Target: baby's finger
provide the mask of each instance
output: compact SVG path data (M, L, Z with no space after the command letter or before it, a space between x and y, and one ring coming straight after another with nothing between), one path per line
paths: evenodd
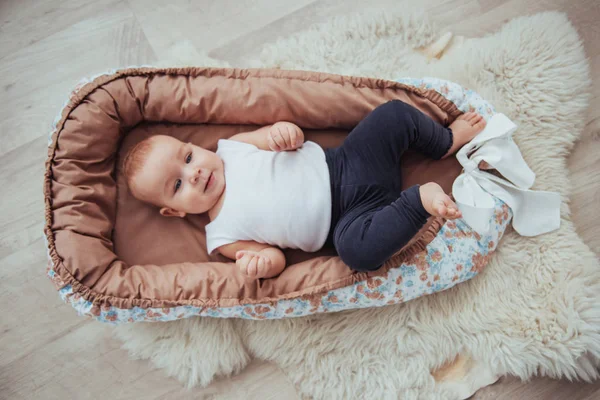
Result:
M258 256L253 256L251 260L248 265L247 270L249 276L255 276L257 273L257 262Z
M272 132L271 138L275 144L277 151L283 151L284 149L283 143L280 135L278 131L273 131L275 132Z
M244 256L241 260L245 268L244 273L247 274L248 272L248 267L251 261L254 256L251 254L248 253L244 255Z
M237 251L235 255L236 259L237 260L238 260L243 257L246 252L242 250L238 250L240 251Z
M280 129L280 133L282 138L284 142L284 147L285 149L289 149L290 147L290 130L288 125L286 125Z
M236 261L236 265L241 273L245 275L247 272L247 263L246 263L241 259Z
M297 138L298 134L296 129L293 127L289 129L289 148L296 148L297 146Z
M286 148L285 144L285 140L283 139L282 135L279 130L278 130L273 133L273 139L276 143L278 146L280 150L284 150Z
M299 128L295 129L297 130L296 147L301 147L304 142L304 135L303 131Z
M281 150L274 140L271 134L269 134L268 139L268 143L269 147L271 150L276 152Z
M264 257L260 256L258 256L257 268L257 272L262 275L262 273L264 270L265 266L265 262Z

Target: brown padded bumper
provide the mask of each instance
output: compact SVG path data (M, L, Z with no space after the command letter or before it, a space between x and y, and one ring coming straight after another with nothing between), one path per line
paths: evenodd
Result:
M355 273L342 263L331 248L314 253L286 250L288 266L279 277L263 280L252 280L239 273L232 262L219 255L207 256L204 227L209 221L207 215L197 215L182 219L160 217L156 209L131 197L118 168L120 155L140 140L150 135L169 134L215 151L218 140L242 131L284 120L294 122L305 130L306 138L326 148L339 145L350 130L377 105L393 99L400 99L415 106L446 126L462 113L453 104L436 92L381 79L342 76L316 72L267 69L183 68L131 68L97 78L76 93L64 109L48 151L44 184L46 233L49 250L60 285L71 285L74 291L90 302L125 308L171 307L181 305L228 306L310 296L380 275L408 258L417 256L436 235L442 224L441 219L431 218L418 235L379 270L371 273ZM405 186L432 181L438 182L449 193L453 181L462 170L454 157L436 161L408 152L401 170Z

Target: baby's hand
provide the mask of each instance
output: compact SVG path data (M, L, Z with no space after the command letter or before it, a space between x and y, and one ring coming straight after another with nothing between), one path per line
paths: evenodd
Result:
M268 132L268 143L271 150L276 152L283 151L294 150L302 146L304 142L304 133L297 125L287 122L278 122L271 126Z
M249 250L241 250L236 252L236 264L242 273L254 278L260 278L264 277L270 273L272 266L272 261L268 256Z

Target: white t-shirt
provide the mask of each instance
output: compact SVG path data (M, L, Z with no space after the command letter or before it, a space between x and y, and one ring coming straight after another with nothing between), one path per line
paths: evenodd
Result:
M294 151L275 152L262 150L251 144L236 141L220 139L216 153L224 161L225 196L221 210L214 220L206 225L207 249L210 255L218 247L241 240L249 240L283 248L301 249L307 252L318 251L324 244L328 236L331 220L331 193L329 172L323 149L315 143L310 141L305 142L302 147Z

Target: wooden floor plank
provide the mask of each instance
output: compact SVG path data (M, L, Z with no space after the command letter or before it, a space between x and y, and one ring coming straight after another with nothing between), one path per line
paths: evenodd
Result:
M33 44L50 36L99 12L103 12L107 9L115 6L120 0L105 0L101 1L93 0L67 1L58 2L51 0L3 0L0 4L0 15L2 27L2 33L0 37L0 59L16 51Z
M11 107L0 107L0 130L3 139L0 143L0 155L49 132L53 121L67 99L70 92L79 80L113 68L137 64L150 63L154 61L154 54L134 16L125 3L112 3L107 8L90 14L82 21L65 28L14 52L0 60L0 100Z
M177 53L184 49L196 48L200 51L207 52L241 36L290 13L315 0L297 0L293 2L274 2L270 0L224 0L217 2L206 0L191 2L183 1L157 2L150 8L146 0L127 0L130 6L144 30L146 36L160 58L177 57Z

